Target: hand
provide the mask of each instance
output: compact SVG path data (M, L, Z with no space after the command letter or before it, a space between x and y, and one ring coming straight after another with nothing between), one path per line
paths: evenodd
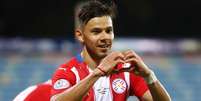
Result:
M111 53L102 60L98 66L98 69L99 67L102 71L106 72L107 75L111 74L113 70L113 69L117 64L121 63L125 63L124 60L124 55L120 52L113 52Z
M138 56L135 52L131 50L128 50L122 53L124 56L125 63L131 63L131 67L129 71L132 71L137 75L144 77L148 77L151 73L152 70L148 68L148 67L143 61L140 56Z

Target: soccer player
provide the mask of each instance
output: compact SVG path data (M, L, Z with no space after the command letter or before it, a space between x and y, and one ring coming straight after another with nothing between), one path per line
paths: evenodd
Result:
M51 83L52 85L51 80L49 80L45 82L40 84L31 86L27 88L20 93L15 97L13 101L50 101L51 89L52 88Z
M111 51L112 43L114 38L113 25L114 11L114 7L104 4L96 0L85 2L79 5L76 14L76 20L75 37L83 46L81 53L74 57L66 63L60 66L55 72L52 79L53 84L52 87L52 94L51 101L109 101L126 101L127 97L133 95L138 97L140 101L170 101L171 99L168 93L154 74L154 73L143 61L133 50L128 50L123 52L115 51Z

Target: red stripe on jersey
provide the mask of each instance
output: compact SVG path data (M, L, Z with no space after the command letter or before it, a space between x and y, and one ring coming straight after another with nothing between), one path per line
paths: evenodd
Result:
M124 73L122 72L123 73L114 74L110 76L110 87L112 90L113 97L113 101L126 101L127 97L128 93L127 95L128 91L127 93L128 89L127 90L128 86L125 80ZM118 94L118 88L120 91L124 91L123 92L119 92ZM119 81L115 82L115 80L117 80L120 79ZM122 86L125 84L126 84L126 86Z
M131 83L130 89L131 93L130 91L130 95L134 95L138 97L140 100L143 95L148 89L148 87L146 83L142 77L138 76L134 75L136 74L130 73L130 83L131 81L130 85Z

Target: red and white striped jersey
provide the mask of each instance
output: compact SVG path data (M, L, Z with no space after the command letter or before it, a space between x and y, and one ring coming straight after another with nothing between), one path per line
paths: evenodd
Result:
M82 101L126 101L129 95L130 96L134 95L140 99L143 95L148 89L147 85L142 77L137 76L132 73L126 72L122 72L117 74L113 74L109 76L104 76L99 78L94 84L88 92L83 98ZM60 93L78 83L92 72L92 71L88 66L87 64L83 62L81 55L77 55L77 56L72 58L70 61L65 64L62 65L58 68L53 76L52 81L53 86L52 87L52 97L56 94Z
M52 84L51 80L49 80L45 82L40 84L31 86L27 88L21 92L15 97L13 101L50 101L50 97L51 93Z

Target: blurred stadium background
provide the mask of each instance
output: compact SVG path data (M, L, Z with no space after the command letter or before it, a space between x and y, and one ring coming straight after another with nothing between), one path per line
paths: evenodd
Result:
M117 2L118 16L115 22L115 33L116 37L113 49L118 50L133 49L142 56L145 61L155 72L157 76L167 89L174 101L201 101L201 22L201 12L200 14L201 4L200 0L195 0L191 1L187 0L159 0L161 1L154 0L150 1L144 0L113 0L116 4ZM59 64L63 63L80 51L80 45L74 41L73 30L74 25L73 20L73 8L75 3L81 0L28 0L1 0L0 3L0 78L0 101L10 101L21 91L27 87L34 84L45 81L50 78L52 74ZM136 97L131 97L127 100L131 101Z
M155 72L157 76L167 89L174 101L201 101L201 52L200 41L190 39L176 40L147 39L123 38L117 38L114 43L113 50L118 50L133 49L142 56L145 61ZM0 101L11 101L20 91L24 89L30 85L45 81L50 78L55 69L62 63L66 61L71 57L80 51L79 44L66 40L61 41L63 42L58 42L52 39L47 39L29 40L21 38L13 38L11 39L0 39ZM130 97L129 100L130 101L136 98Z

